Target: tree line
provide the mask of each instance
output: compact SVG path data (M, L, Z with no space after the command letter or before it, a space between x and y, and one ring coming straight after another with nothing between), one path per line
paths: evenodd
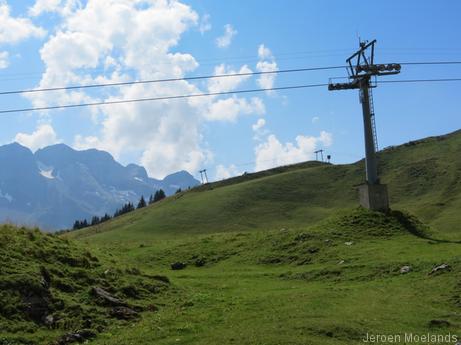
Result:
M76 220L73 225L73 230L81 229L89 226L93 226L107 221L111 219L133 211L147 206L148 205L155 203L165 198L166 196L165 192L161 189L155 192L154 195L150 195L149 199L147 203L143 195L138 202L136 208L133 203L129 202L125 204L114 212L113 216L108 215L107 213L101 217L97 216L93 216L89 222L87 219L80 220ZM179 192L180 190L176 191Z

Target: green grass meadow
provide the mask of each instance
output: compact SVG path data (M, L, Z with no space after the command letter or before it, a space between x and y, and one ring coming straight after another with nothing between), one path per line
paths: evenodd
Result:
M1 256L5 263L0 269L1 300L4 306L0 308L0 345L51 344L64 334L84 327L92 330L98 335L87 343L98 345L143 345L160 344L228 345L235 344L270 345L362 344L366 334L461 335L461 131L444 136L430 138L381 151L379 157L382 182L388 184L392 210L389 214L367 211L357 206L357 187L363 180L363 161L348 165L334 165L312 162L278 168L205 185L172 196L162 201L93 227L56 236L25 229L2 228ZM24 293L16 289L22 280L42 291L38 282L42 266L51 273L50 289L55 305L51 311L61 323L52 329L30 319L24 312L23 303ZM94 285L103 286L116 296L139 308L140 317L131 321L115 320L109 316L107 308L96 304L88 293ZM171 270L171 263L185 263L185 269ZM446 269L431 273L440 264L449 265ZM409 273L400 273L403 266L411 266Z

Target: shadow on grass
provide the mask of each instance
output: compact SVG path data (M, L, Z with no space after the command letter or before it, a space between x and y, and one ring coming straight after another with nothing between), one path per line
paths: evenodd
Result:
M438 239L431 237L428 233L429 227L421 222L415 217L405 212L397 210L391 210L389 215L398 221L407 231L416 236L425 239L433 241L439 243L446 243L461 244L461 241L446 240L442 239Z

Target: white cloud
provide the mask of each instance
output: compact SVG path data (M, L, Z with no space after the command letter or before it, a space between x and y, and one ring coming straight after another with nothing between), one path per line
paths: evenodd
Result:
M190 7L177 1L163 1L147 2L119 0L89 0L85 7L67 14L56 32L41 49L41 57L46 67L38 87L120 81L177 77L183 77L186 72L194 70L198 65L191 54L171 53L170 49L178 44L182 34L191 27L197 25L198 16ZM101 131L88 136L79 134L74 137L74 147L95 147L109 151L117 157L128 152L137 155L153 177L161 177L173 171L181 169L195 170L209 155L202 147L202 138L200 134L201 116L197 108L187 100L135 103L114 106L96 107L84 112L92 111L100 122ZM134 85L111 89L97 95L83 91L59 92L52 94L32 94L27 96L35 106L140 98L200 92L195 86L184 81L175 83ZM94 68L104 71L98 75L90 74Z
M333 143L333 137L331 133L325 131L321 131L320 136L317 138L319 143L320 143L325 147L330 147Z
M199 30L202 35L206 32L210 30L211 30L212 26L210 22L210 15L208 14L206 14L201 17L199 26Z
M264 44L261 44L258 49L258 54L259 60L255 68L260 72L274 72L278 70L278 67L275 58L269 48L265 47ZM268 89L273 88L275 82L276 76L275 72L274 74L263 74L257 79L257 83L260 87L264 89ZM273 94L273 91L267 91L268 94Z
M252 129L254 133L253 139L257 141L261 141L271 132L265 128L266 122L266 120L262 118L259 118L256 123L252 125Z
M260 45L258 48L258 55L259 59L263 60L265 59L269 59L273 57L272 54L272 53L269 48L265 47L264 44L260 44Z
M286 143L281 143L274 134L269 135L264 143L259 144L255 149L256 159L256 163L255 170L257 171L271 168L277 166L297 163L313 159L314 152L320 144L324 147L329 147L332 143L332 137L331 133L322 131L318 137L298 135L295 140L295 143L288 142Z
M37 87L42 88L80 84L120 82L136 79L140 80L172 78L181 78L199 66L193 55L181 52L171 52L178 44L183 34L199 24L199 15L188 6L177 1L88 0L86 5L64 16L56 31L43 46L40 53L46 69ZM78 148L94 147L108 151L116 157L137 157L151 176L161 178L170 173L182 169L194 171L212 160L212 153L207 149L201 133L205 121L235 121L240 115L265 113L264 104L260 98L240 98L196 97L196 98L120 104L116 106L105 106L82 109L82 114L91 115L97 130L90 134L75 133L73 145ZM110 88L98 93L82 90L29 94L25 96L36 106L55 105L86 102L124 100L205 92L203 88L184 80L172 83L139 84ZM204 84L208 90L233 90L244 81L245 76ZM229 66L219 65L214 72L228 74L234 72ZM237 72L249 72L248 66L242 66Z
M247 114L245 115L255 114L262 115L265 111L265 107L261 99L257 97L254 97L249 100L243 98L239 98L234 96L226 99L221 99L211 104L207 111L204 115L207 120L214 121L229 121L231 122L236 121L237 117L241 114Z
M261 118L259 119L258 119L256 123L252 125L253 132L254 131L258 131L264 127L266 123L266 120L262 118Z
M208 84L208 91L213 93L218 92L226 92L234 90L242 83L247 79L251 78L251 75L246 75L244 76L237 76L225 77L213 78L209 79ZM252 73L252 71L247 65L243 65L238 71L232 69L224 64L222 64L215 67L214 75L222 75L237 74Z
M7 1L0 1L0 44L10 44L17 43L28 38L33 37L42 37L47 33L43 28L36 26L27 18L16 17L12 17L10 12L10 8L6 2Z
M231 43L234 37L238 32L235 30L231 24L227 24L223 27L225 31L224 34L216 39L216 43L219 48L227 48Z
M59 142L57 135L53 128L50 124L40 124L35 131L30 134L24 133L19 133L15 136L14 140L20 144L29 148L33 151Z
M317 116L312 117L312 120L311 120L314 125L316 123L321 119Z
M55 12L65 16L71 14L77 8L81 7L81 2L78 0L36 0L33 6L29 8L28 15L35 17L47 12L51 12L51 13Z
M243 172L238 169L234 164L231 164L231 165L227 167L223 165L217 165L216 168L216 174L215 179L217 180L221 180L230 178L235 176L242 175Z
M0 54L0 69L3 69L8 67L9 65L9 52L7 51L1 51Z

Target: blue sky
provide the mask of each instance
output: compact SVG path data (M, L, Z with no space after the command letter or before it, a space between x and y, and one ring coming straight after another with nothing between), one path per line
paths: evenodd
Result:
M460 1L394 1L380 2L328 1L167 1L97 0L93 1L64 0L39 0L35 1L0 1L0 91L107 82L254 71L343 65L346 59L358 47L358 39L377 39L376 62L461 61L461 47L459 17L461 5ZM183 101L174 101L5 115L0 118L0 144L16 140L34 149L57 142L63 142L79 149L94 147L109 151L124 164L135 162L145 166L151 176L158 177L184 168L197 176L198 169L207 168L212 179L218 179L241 173L314 158L313 150L324 148L334 163L353 162L364 156L361 111L357 91L329 92L326 87ZM459 83L381 84L374 92L379 146L384 147L431 135L443 134L461 128ZM228 82L203 81L73 92L60 92L22 96L2 96L1 109L67 104L99 100L109 100L288 85L325 83L332 77L347 76L343 69L281 75L274 78L228 78ZM401 74L386 79L439 78L461 77L461 65L445 66L403 66Z

